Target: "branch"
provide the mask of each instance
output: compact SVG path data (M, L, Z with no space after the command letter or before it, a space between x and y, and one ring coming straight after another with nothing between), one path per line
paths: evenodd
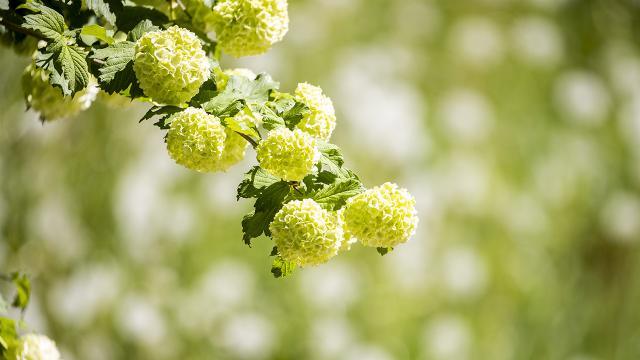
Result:
M247 135L236 131L236 133L242 137L251 144L254 149L258 146L258 144L254 139Z
M0 24L13 31L16 32L31 36L41 40L47 40L44 36L37 32L29 29L24 28L19 25L10 22L3 18L1 19L0 20Z

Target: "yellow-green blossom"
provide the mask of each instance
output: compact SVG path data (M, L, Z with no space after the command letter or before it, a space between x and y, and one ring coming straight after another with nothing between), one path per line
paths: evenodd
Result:
M295 99L309 107L310 111L298 124L297 127L317 138L324 140L328 140L336 126L336 117L334 108L331 99L323 94L321 88L305 83L299 83L295 91Z
M306 175L310 173L315 163L318 161L320 154L316 146L316 141L312 137L298 129L292 131L283 127L271 131L263 141L257 146L257 158L262 168L270 173L287 181L301 181Z
M60 360L61 356L54 341L43 335L29 334L21 337L16 344L10 348L7 359L10 360Z

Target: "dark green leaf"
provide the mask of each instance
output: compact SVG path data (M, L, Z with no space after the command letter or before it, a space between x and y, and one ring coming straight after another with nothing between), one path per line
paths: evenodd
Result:
M59 73L61 73L65 82L52 80L52 84L61 86L65 95L72 95L86 87L89 82L89 74L88 65L86 61L87 52L83 49L76 45L72 45L68 46L63 46L54 61L55 66ZM68 86L68 91L65 93L65 86Z
M348 179L344 180L341 180L325 187L312 194L312 199L313 199L324 208L328 210L336 210L342 207L345 203L347 199L364 191L364 187L358 180L352 179Z
M271 272L275 278L285 277L293 273L293 271L297 268L295 263L283 260L279 255L273 261L272 265Z
M267 102L270 91L277 88L279 84L273 81L269 75L260 73L254 81L242 76L231 75L224 90L212 99L202 104L202 106L206 111L215 115L219 115L235 102L242 101L248 105Z
M118 0L84 0L87 8L88 9L94 12L96 16L104 18L110 25L116 25L116 14L121 13L123 8L122 1Z
M147 19L142 21L135 26L128 35L128 40L134 42L140 39L146 33L160 30L160 28L154 25L151 21Z
M289 129L293 130L296 126L310 111L309 107L304 104L299 102L295 102L294 106L289 109L282 114L282 117L286 125Z
M141 19L146 19L158 27L168 23L169 19L165 14L158 10L140 6L124 6L121 13L118 14L116 21L116 25L119 31L130 32L138 25Z
M92 58L100 63L98 66L98 78L101 88L109 94L122 92L129 89L131 97L138 97L144 95L139 86L133 67L133 61L135 53L135 43L127 41L122 41L105 48L94 50Z
M393 250L393 247L376 247L377 251L382 257Z
M185 109L175 106L155 106L150 109L145 114L139 121L140 122L153 118L157 116L159 117L158 121L154 125L164 130L169 128L169 125L167 123L168 118L172 115Z
M28 1L28 2L18 7L18 9L28 9L36 14L25 15L24 20L23 27L36 31L43 35L46 39L56 42L62 41L63 34L67 28L62 15L56 11L36 1Z
M281 208L285 199L290 191L290 187L288 183L283 181L279 181L265 188L256 200L253 212L243 218L242 225L244 234L243 237L245 244L250 245L251 239L259 236L263 233L268 236L270 233L268 228L275 215Z
M239 185L237 191L237 199L244 198L258 198L266 188L280 181L280 179L270 174L259 166L255 166L250 171L246 173L243 180Z

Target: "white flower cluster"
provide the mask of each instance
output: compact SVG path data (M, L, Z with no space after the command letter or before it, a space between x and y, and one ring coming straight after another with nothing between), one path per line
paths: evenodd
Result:
M292 262L300 266L317 265L326 262L338 253L342 243L343 232L336 214L323 209L312 199L289 201L276 215L269 228L280 255L284 260Z
M334 108L331 99L323 94L321 88L307 83L299 83L295 91L295 99L300 102L306 105L310 108L310 112L298 123L297 127L317 138L324 140L329 140L336 125L336 117Z
M33 334L29 334L21 337L19 341L9 350L8 360L60 360L61 356L54 341L43 335Z
M319 160L320 154L316 146L316 140L307 134L298 129L292 131L284 127L272 130L256 149L258 161L263 168L273 175L288 181L301 181L305 176L311 172L315 163Z
M287 32L289 22L287 0L222 0L216 4L213 10L213 24L219 44L225 52L233 56L238 57L262 54L268 50L273 44L281 40Z
M89 108L95 99L99 90L93 78L87 87L73 96L64 96L61 89L51 85L49 81L49 74L45 71L30 64L25 70L22 80L22 84L25 97L28 106L33 109L39 112L41 116L44 120L53 120L72 117Z
M197 94L201 86L209 77L211 68L207 57L197 36L191 32L175 25L166 30L146 33L137 41L134 63L133 67L137 78L146 96L150 97L156 102L166 104L178 105L188 101Z
M355 236L364 246L381 247L392 247L405 242L414 234L418 223L417 213L415 207L415 200L406 189L401 189L394 183L385 183L380 186L368 190L347 200L343 215L345 230L350 236Z

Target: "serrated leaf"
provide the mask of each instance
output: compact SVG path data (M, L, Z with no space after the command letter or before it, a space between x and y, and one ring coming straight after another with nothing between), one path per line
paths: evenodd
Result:
M237 191L237 201L241 198L257 198L262 194L263 190L275 183L280 181L280 179L270 174L265 170L258 166L254 166L251 170L244 175L244 179L239 185Z
M36 1L28 1L28 2L18 7L18 9L28 9L36 14L25 15L22 27L36 31L43 35L47 39L56 42L61 41L64 33L67 28L62 15L56 11Z
M262 126L263 126L265 130L270 131L275 129L279 127L285 127L286 125L284 119L277 114L274 110L266 106L260 105L255 106L256 112L261 118L262 122Z
M292 262L286 261L279 256L277 256L273 261L272 265L271 272L275 278L285 277L291 275L296 268L296 264Z
M146 19L137 24L130 32L128 35L128 40L134 42L138 40L145 34L149 32L158 31L161 29L154 25L150 20Z
M328 210L336 210L343 206L347 199L360 193L365 190L364 186L357 180L353 179L349 179L345 180L340 180L317 191L312 194L311 198L316 201L319 205Z
M87 8L92 11L96 14L96 16L104 18L110 25L116 25L116 14L121 12L123 8L122 1L118 0L84 0Z
M295 102L293 106L287 110L281 115L287 127L292 131L296 126L304 117L304 116L308 115L310 111L309 107L304 104L299 102Z
M170 127L167 123L168 118L172 115L185 109L175 106L154 106L148 110L146 114L138 121L141 122L159 116L158 121L154 125L162 129L167 129Z
M89 82L89 74L88 65L86 61L87 52L75 44L70 46L63 46L60 52L54 61L56 68L61 69L61 74L63 75L65 82L68 87L68 92L64 95L71 95L85 88Z
M235 115L227 115L232 117L227 117L223 119L224 125L228 128L236 132L253 137L261 137L257 130L255 120L253 122L249 120L246 116L242 116L239 120ZM254 119L249 109L245 107L243 111L252 119ZM218 116L224 117L226 115L222 114Z
M226 109L234 103L240 101L249 106L266 102L268 99L270 91L278 88L279 84L271 79L270 75L264 74L259 74L254 81L242 76L231 75L224 90L212 99L202 104L202 108L208 112L218 116Z
M16 288L17 292L12 303L12 306L19 308L24 311L28 305L30 299L31 291L31 286L30 281L26 275L18 273L14 273L12 276L12 282Z
M123 41L102 49L96 49L91 57L102 63L98 67L98 78L101 88L106 92L110 94L122 92L128 89L131 97L138 97L144 95L139 86L133 67L133 63L135 52L135 43L127 41Z
M290 191L290 187L288 183L283 181L279 181L265 188L256 200L253 212L245 216L242 221L243 235L244 243L250 246L252 239L261 235L261 234L270 235L268 227L275 215L281 208L285 199Z
M392 251L393 251L394 248L392 247L377 247L376 249L378 253L382 256L383 256Z
M89 25L83 26L80 33L81 35L92 36L101 40L110 45L113 44L114 40L107 32L105 28L101 26L96 24Z

